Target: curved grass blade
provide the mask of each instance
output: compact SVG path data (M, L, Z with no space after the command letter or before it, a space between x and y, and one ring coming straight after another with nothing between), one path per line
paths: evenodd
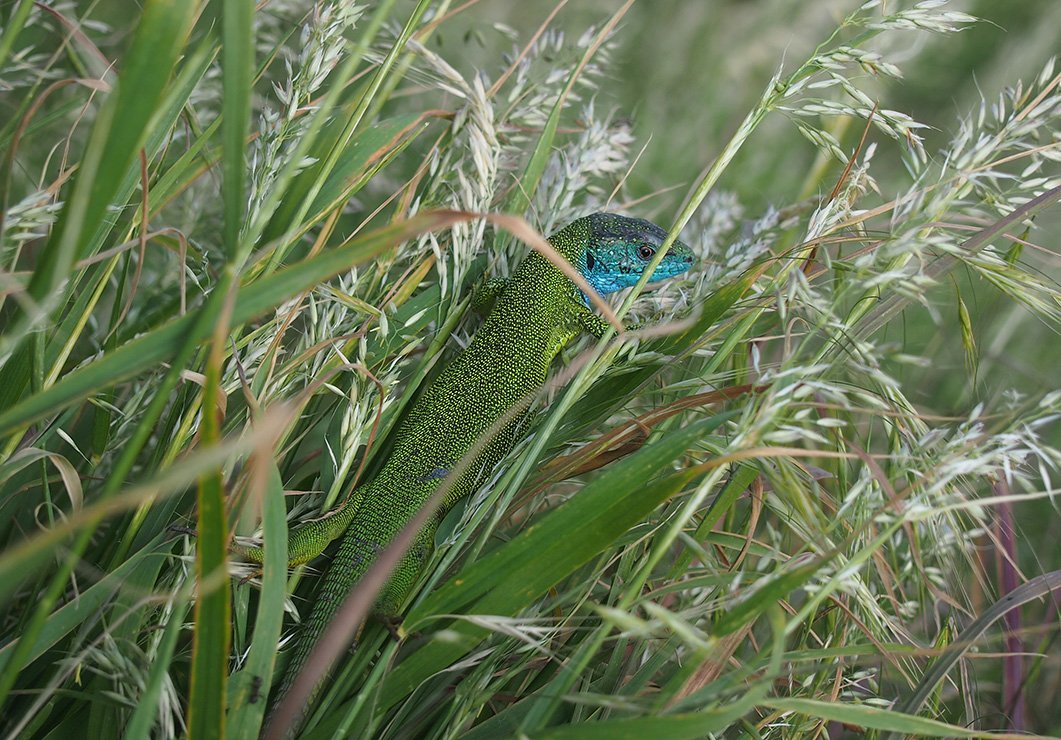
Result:
M245 663L240 671L232 676L233 691L231 695L227 725L228 734L233 737L258 737L264 715L277 653L276 648L281 633L286 592L287 554L287 536L286 513L281 476L274 460L264 455L255 455L252 461L252 476L265 478L261 487L262 493L264 556L262 585L251 646Z
M888 730L908 736L921 737L995 738L999 740L1013 740L1030 737L1026 734L996 733L973 730L927 718L872 706L794 698L763 700L760 704L775 710L811 716L869 729Z
M641 717L582 723L564 726L533 734L540 740L643 740L647 737L657 737L669 740L693 740L724 731L751 710L756 704L754 695L751 702L744 699L724 707L690 713L651 717Z
M900 710L908 714L916 713L932 693L936 686L965 654L974 646L976 642L992 624L1010 611L1038 598L1042 598L1061 588L1061 570L1056 570L1031 579L997 601L955 637L921 680L913 695L902 704Z

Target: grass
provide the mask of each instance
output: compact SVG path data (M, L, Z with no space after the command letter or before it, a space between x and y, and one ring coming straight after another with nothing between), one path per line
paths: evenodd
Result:
M1001 736L1061 729L1052 689L1059 667L1055 489L1059 452L1056 336L1061 322L1057 245L1059 75L1034 29L1057 14L1050 3L1030 3L1010 20L1028 39L1017 51L969 14L992 8L928 3L806 4L720 3L709 13L689 4L432 2L238 1L206 5L148 0L131 20L121 3L16 3L0 11L0 204L0 543L0 717L11 737L257 736L268 697L325 560L287 572L285 528L329 508L382 464L389 432L417 390L476 329L468 298L482 280L508 273L529 248L516 215L545 235L592 210L613 209L656 220L698 250L698 268L657 290L621 295L614 307L646 328L574 344L541 397L527 434L472 498L447 515L430 565L407 607L401 644L370 622L353 653L331 649L338 662L323 697L307 708L302 737L626 737ZM230 536L264 540L265 572L249 582L231 576Z

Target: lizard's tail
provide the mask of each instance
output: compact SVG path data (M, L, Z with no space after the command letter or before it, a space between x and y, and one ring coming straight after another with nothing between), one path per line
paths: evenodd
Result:
M276 709L290 691L298 676L307 665L311 653L353 587L361 578L378 555L379 546L357 538L348 536L343 539L333 562L343 567L329 567L308 618L304 620L293 654L285 670L266 721L266 727L273 721ZM319 694L326 676L322 676L303 705L302 712L309 708ZM305 716L298 718L291 732L295 731Z

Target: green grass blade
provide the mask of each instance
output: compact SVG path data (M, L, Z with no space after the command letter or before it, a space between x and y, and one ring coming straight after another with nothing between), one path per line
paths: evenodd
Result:
M974 255L989 246L993 240L1061 199L1061 185L1057 185L1035 197L1001 218L985 227L962 244L963 253L968 256ZM859 323L856 334L861 338L868 338L878 331L899 314L910 302L910 298L898 293L894 293L878 303L868 304L873 306ZM965 262L949 255L942 257L926 270L926 274L934 279L938 279Z
M715 634L726 635L753 621L763 612L785 598L808 581L830 559L822 557L776 576L754 591L749 597L727 612L717 621L714 627Z
M704 340L705 336L713 329L727 312L740 300L745 296L755 280L755 274L747 273L738 279L720 286L703 301L699 308L699 312L693 324L681 332L662 338L652 345L652 350L667 354L677 354Z
M531 735L542 740L643 740L647 737L665 738L669 740L692 740L724 731L753 708L755 701L742 700L723 707L703 710L693 713L653 717L642 717L583 723L548 729Z
M245 191L246 166L245 161L245 142L249 126L252 84L255 73L254 60L254 0L226 0L222 7L222 65L224 94L222 101L222 194L224 205L224 238L225 250L230 260L240 263L247 249L239 244L246 198Z
M690 6L680 25L650 4L621 0L602 15L568 2L483 16L475 0L382 0L378 3L145 0L116 15L113 0L67 8L10 0L0 12L3 174L0 181L0 614L0 725L21 738L259 735L290 600L305 611L326 561L285 577L285 522L315 515L379 473L412 403L481 321L467 311L472 284L516 269L517 247L492 208L529 213L546 229L595 209L620 210L680 230L701 262L639 301L654 320L641 331L578 341L565 352L530 428L482 492L447 511L430 568L405 612L412 639L402 644L371 623L338 669L310 710L305 737L635 737L767 736L793 740L848 724L847 732L922 738L988 729L1050 733L1052 650L1054 550L1044 548L1057 447L1051 354L1061 312L1048 236L1060 180L1050 136L1061 114L1049 0L1027 0L1017 15L976 7L1025 42L1020 60L991 47L992 22L956 35L969 17L937 3L855 3L844 18L822 17L796 3L744 10L733 26ZM225 535L259 530L267 559L261 585L234 584L223 571ZM409 230L363 232L437 206L478 211L475 224L397 243ZM805 29L786 59L743 56L748 35ZM723 426L663 456L691 424L739 408ZM933 40L899 59L889 38L932 30ZM987 101L964 65L938 65L938 53L982 65ZM742 70L732 86L695 73L722 65ZM969 658L1006 621L1000 654ZM382 577L360 587L359 623ZM203 540L172 534L202 515ZM939 279L949 271L963 304L955 309Z
M411 12L398 37L391 45L353 110L338 119L344 123L335 141L326 141L327 146L319 154L319 161L312 169L313 175L309 179L303 178L301 183L306 186L305 192L289 191L288 199L299 205L288 227L288 231L296 230L317 200L324 185L332 175L337 165L363 121L365 113L410 37L431 4L428 0L420 0ZM377 16L386 10L388 2L384 1L377 8ZM351 60L357 60L361 50L351 56ZM362 40L362 44L368 43L370 36L366 35Z
M304 233L308 228L324 219L327 214L347 201L368 178L426 129L427 123L422 114L405 114L381 121L351 137L336 157L333 168L323 182L317 185L316 194L308 208L300 208L299 194L305 195L311 188L312 176L320 174L315 166L295 177L291 187L292 195L279 204L262 237L267 241L279 238L289 231L295 234ZM325 143L339 137L336 122L329 122L321 133ZM295 223L301 210L306 213Z
M696 542L703 542L710 533L718 521L727 513L739 497L751 484L759 474L758 469L752 466L740 464L736 467L729 479L719 492L703 516L692 537ZM675 563L671 571L671 577L676 578L686 570L693 557L693 553L687 549L676 558Z
M91 504L52 527L38 532L12 544L0 554L0 600L7 598L39 565L42 561L52 557L63 541L75 533L93 529L102 521L119 513L133 509L149 501L159 506L161 498L185 491L203 476L252 452L258 444L263 444L263 432L253 429L251 433L227 439L220 444L184 456L178 465L171 465L118 495Z
M566 434L577 437L599 427L623 404L625 398L643 388L669 364L661 361L644 367L638 367L626 373L609 377L608 382L599 382L590 387L583 396L575 402L570 412L565 416ZM753 281L749 275L741 279L720 287L701 304L699 313L693 325L677 334L646 343L646 352L657 352L666 357L682 354L705 341L722 318L745 294Z
M1061 588L1061 569L1034 577L994 603L955 637L921 680L914 692L901 706L901 712L912 713L919 711L936 686L966 653L973 648L976 642L991 625L1010 611L1036 599L1045 597Z
M287 530L282 481L274 460L258 454L251 464L255 475L260 475L263 467L266 478L262 490L264 555L262 588L259 596L258 609L251 646L245 663L240 671L232 676L233 691L227 722L228 734L233 737L256 737L259 733L266 709L266 700L269 694L283 620L286 591L287 557Z
M4 65L17 37L23 28L34 4L33 0L20 0L19 4L11 10L11 13L0 36L0 68Z
M891 731L914 737L1002 738L1018 738L1022 735L971 730L966 728L878 707L837 702L795 698L781 698L761 701L761 705L775 710L810 716L857 726L868 729Z
M112 269L110 264L100 264L87 271L75 271L71 274L64 293L71 299L64 310L68 318L47 334L46 367L41 370L49 372L65 361L78 338L66 325L84 327L84 320L98 296L96 284L107 279ZM168 88L144 145L149 160L158 154L172 128L206 71L215 54L210 41L204 41L196 51L188 55L180 72ZM30 360L29 345L24 343L17 348L2 370L3 381L0 385L0 409L6 409L19 398L29 383L32 367ZM118 221L115 215L109 214L101 220L87 239L82 256L94 255L101 249L107 237ZM113 199L117 203L126 203L141 182L139 166L131 166L127 170ZM91 285L87 289L81 285L87 274ZM149 195L149 204L154 194L153 188Z
M273 184L261 204L261 215L248 225L245 237L250 242L257 243L275 212L290 196L290 189L302 168L304 158L311 155L324 125L329 119L346 85L353 79L355 71L360 64L365 53L382 26L395 0L385 0L378 4L356 48L331 75L332 84L315 106L315 112L309 126L303 133L284 165L279 170ZM283 253L277 249L269 266L273 267L280 262ZM297 197L298 202L308 206L308 197Z
M609 20L601 29L588 47L579 64L573 68L566 81L552 108L517 187L513 188L503 210L505 213L522 214L526 211L545 171L552 153L562 113L566 105L568 98L592 57L611 33L629 8L631 2L626 2Z
M229 537L225 507L226 498L222 470L218 469L205 474L199 481L196 551L196 592L188 721L189 738L224 738L228 669L232 625L227 557ZM220 412L218 407L222 365L227 342L231 303L226 300L214 332L205 374L199 444L209 447L220 441ZM234 286L234 266L230 263L220 285Z
M189 594L180 591L176 596L146 684L132 715L124 729L124 736L130 738L149 737L156 721L156 714L165 679L170 669L177 642L181 632L189 605Z

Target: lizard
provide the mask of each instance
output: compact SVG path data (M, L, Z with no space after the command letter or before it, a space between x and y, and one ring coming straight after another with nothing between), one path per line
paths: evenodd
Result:
M542 254L533 251L507 279L490 280L473 299L477 307L494 304L469 345L448 364L420 395L398 427L389 457L373 480L355 489L339 507L294 529L289 535L289 566L306 563L321 554L332 541L341 537L340 545L322 581L272 705L277 706L303 668L312 649L350 591L379 554L417 512L480 436L495 426L507 410L545 385L552 363L562 349L583 332L601 338L610 325L589 307L588 297ZM574 221L547 239L553 248L577 269L595 291L605 295L636 284L668 234L650 221L600 211ZM376 616L393 623L405 596L411 591L433 547L435 533L447 510L474 490L483 477L517 441L520 418L507 422L479 451L478 458L457 477L440 507L417 535L413 547L403 556L374 606ZM691 267L695 257L687 245L675 239L649 280L658 281L677 276ZM264 554L260 547L233 547L238 556L260 565Z

